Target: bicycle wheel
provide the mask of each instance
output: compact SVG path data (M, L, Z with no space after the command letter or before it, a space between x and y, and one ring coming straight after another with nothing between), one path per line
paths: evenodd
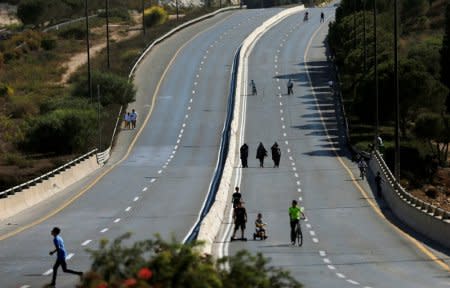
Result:
M297 229L297 240L298 246L302 246L303 242L303 236L302 231L300 225L301 224L298 224Z

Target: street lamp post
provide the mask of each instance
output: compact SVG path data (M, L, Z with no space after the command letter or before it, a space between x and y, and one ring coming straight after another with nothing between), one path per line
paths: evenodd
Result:
M395 176L398 182L400 179L400 136L399 132L400 128L400 113L399 94L398 59L398 12L397 5L398 0L394 0L394 82L395 104Z
M377 58L377 13L376 0L373 0L373 23L374 51L374 73L375 91L375 95L376 103L375 107L376 113L375 118L376 116L375 135L376 139L378 138L379 134L379 99L378 82L378 78L377 67L378 63Z
M90 100L92 101L92 81L91 76L90 57L90 52L89 33L89 26L88 7L88 2L89 1L85 0L85 8L86 28L86 37L87 55L87 59L88 79L88 91Z
M363 62L364 70L364 74L367 70L367 61L366 36L366 0L362 0L363 2L363 46L364 52L363 50L364 56Z
M145 23L144 4L144 0L141 0L142 17L142 23L143 35L145 35L146 34Z
M179 18L179 9L178 0L176 0L176 19L178 22Z
M105 0L106 19L106 31L107 49L107 69L110 70L110 55L109 30L109 0Z

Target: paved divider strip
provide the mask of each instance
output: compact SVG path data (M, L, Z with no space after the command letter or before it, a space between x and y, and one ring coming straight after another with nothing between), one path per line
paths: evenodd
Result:
M229 193L232 183L233 171L237 165L237 154L240 129L239 125L240 121L240 105L243 88L248 83L243 83L243 76L246 72L242 64L248 58L250 49L265 32L287 17L293 14L304 10L304 5L284 10L266 21L251 33L243 42L242 46L235 55L234 63L232 71L236 78L232 77L230 85L230 93L233 92L230 98L237 99L228 103L235 103L233 107L227 108L234 111L227 114L233 119L227 119L226 122L232 121L228 131L224 131L222 141L229 140L228 148L226 151L221 149L219 153L227 153L223 155L219 155L219 159L224 157L225 161L218 161L224 165L221 169L220 175L216 173L214 178L222 178L218 181L214 180L213 183L217 183L218 187L211 187L207 197L213 199L213 201L208 201L212 206L202 208L201 215L207 213L200 222L195 224L195 228L188 235L185 240L190 241L196 239L204 242L203 253L212 254L212 246L218 233L225 216L225 212L226 208L229 203ZM216 172L220 170L216 168Z

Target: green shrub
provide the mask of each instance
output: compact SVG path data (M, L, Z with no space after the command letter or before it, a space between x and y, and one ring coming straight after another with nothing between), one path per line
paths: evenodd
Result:
M41 47L45 50L51 50L55 48L56 48L57 44L57 37L47 36L43 38L41 42Z
M153 6L144 10L144 23L146 27L150 27L156 25L162 24L168 19L168 15L167 11L165 11L163 7L157 6Z
M60 154L84 151L88 148L88 140L95 131L97 126L97 115L94 109L85 110L69 109L59 109L47 114L29 119L28 122L29 128L25 140L20 145L23 149L34 152L47 153L52 152Z
M75 25L71 25L68 27L64 27L60 29L57 33L60 38L67 39L72 39L81 40L85 39L86 35L86 27L81 23L79 23Z
M23 168L32 167L32 162L22 155L17 153L6 153L3 157L3 161L4 161L6 165L18 166L19 168Z
M118 18L124 21L128 21L131 19L128 9L122 8L112 8L114 9L109 9L109 18ZM103 10L98 13L98 17L105 18L106 18L106 10Z
M110 104L119 104L124 105L130 102L134 101L136 92L133 84L128 82L127 78L122 77L112 73L96 71L93 71L92 76L92 83L93 97L97 100L97 86L100 86L100 101L103 106L106 106ZM87 76L83 75L74 85L72 95L76 97L89 97Z

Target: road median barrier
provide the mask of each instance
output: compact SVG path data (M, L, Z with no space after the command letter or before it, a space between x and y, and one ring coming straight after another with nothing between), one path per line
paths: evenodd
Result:
M191 236L186 239L196 239L205 243L201 251L206 254L212 254L212 246L223 222L225 215L226 208L230 203L229 194L233 189L232 185L233 171L238 165L237 157L240 131L240 121L241 97L245 83L242 83L244 71L242 65L248 56L250 49L265 32L284 19L289 16L304 10L304 5L294 7L284 10L271 18L267 20L251 33L243 42L241 48L236 52L232 73L235 73L236 78L232 77L231 86L230 90L235 92L229 95L235 99L232 113L230 113L231 123L229 130L223 133L228 135L228 151L220 151L225 154L218 157L226 157L219 185L215 191L210 191L213 195L214 199L212 206L208 208L208 212L200 222L196 238Z

